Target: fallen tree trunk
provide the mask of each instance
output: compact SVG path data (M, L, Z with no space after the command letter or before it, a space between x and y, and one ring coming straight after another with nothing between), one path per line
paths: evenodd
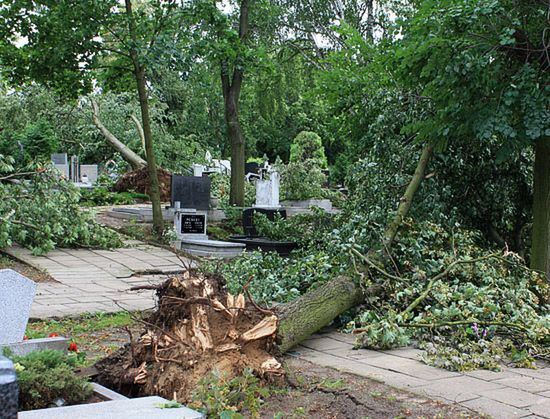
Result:
M369 295L377 295L383 292L383 287L373 286L364 291L351 277L339 277L299 297L291 303L281 309L279 332L279 349L283 352L287 351L330 323L341 314L359 304ZM413 197L418 190L425 175L426 169L433 150L432 145L425 145L414 174L403 196L400 200L400 204L396 213L384 232L383 245L387 251L394 242L399 227L410 209Z
M130 165L135 170L146 166L147 162L134 152L122 142L104 126L99 117L99 109L95 100L91 99L92 115L92 119L94 124L113 148L115 148Z
M337 316L361 303L364 298L361 288L351 279L347 277L339 277L298 298L282 308L279 314L279 326L278 333L280 340L278 347L281 352L285 352L317 331L331 323Z

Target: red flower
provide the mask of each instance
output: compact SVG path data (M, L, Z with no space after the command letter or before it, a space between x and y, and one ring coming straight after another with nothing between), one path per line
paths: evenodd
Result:
M50 337L58 337L59 335L58 333L54 332L51 333L47 336Z
M23 340L27 340L30 338L26 335L24 335Z
M77 352L78 351L77 344L75 343L70 343L70 344L68 348L69 351Z

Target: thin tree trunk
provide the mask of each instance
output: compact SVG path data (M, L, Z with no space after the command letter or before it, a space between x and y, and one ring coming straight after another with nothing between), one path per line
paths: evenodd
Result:
M533 217L531 257L530 264L531 268L545 274L547 279L550 280L550 137L537 140L535 148L534 189Z
M147 162L125 145L103 125L99 117L99 109L97 103L91 98L92 118L94 124L99 130L105 138L122 156L131 166L134 170L146 166Z
M138 53L135 47L137 39L135 21L132 12L132 5L131 0L125 0L126 10L128 21L128 27L131 40L133 45L130 49L130 55L134 68L134 74L137 86L141 114L143 133L145 141L145 147L150 186L150 198L152 203L153 215L153 229L156 235L160 237L163 233L164 227L160 198L160 192L156 160L153 144L153 139L150 122L149 107L145 71L145 67L140 62Z
M420 185L424 177L425 171L433 151L433 146L428 144L424 148L412 179L400 201L398 209L391 223L387 227L384 236L384 244L388 249L393 242L397 233L399 227L402 223L403 220L409 211L412 203L412 200Z
M230 92L229 98L226 102L225 109L226 107L225 115L229 138L231 146L231 159L230 204L242 207L244 206L244 192L245 170L245 142L240 125L238 110L238 105Z
M222 60L221 67L221 75L222 89L224 100L225 114L228 136L231 147L231 171L230 194L230 204L235 205L240 207L244 206L245 146L245 139L240 125L239 116L239 102L244 72L241 66L235 64L231 79L229 73L229 65L227 60ZM248 36L248 28L249 0L242 0L240 6L239 29L239 37L241 43L245 43Z
M311 291L306 293L287 305L282 307L279 316L279 324L278 335L280 339L279 348L283 353L306 339L311 335L327 325L341 314L364 301L367 296L378 295L383 292L383 288L377 285L372 286L364 291L353 279L346 277L338 277ZM386 229L384 236L385 246L389 249L393 243L400 225L410 209L413 197L424 177L428 162L433 150L428 144L424 149L413 176L402 199L398 211Z

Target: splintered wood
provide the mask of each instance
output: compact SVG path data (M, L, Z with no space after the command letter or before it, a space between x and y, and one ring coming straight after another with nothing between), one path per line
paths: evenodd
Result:
M189 400L192 391L198 381L214 371L229 378L239 375L246 368L252 368L261 378L269 380L278 379L284 375L281 365L272 354L279 320L276 315L258 306L241 294L235 296L222 291L219 278L202 275L192 270L181 276L168 280L157 292L159 299L158 309L147 321L143 321L145 329L140 338L96 365L100 373L98 378L100 382L131 395L157 394L171 398L176 394L179 401Z

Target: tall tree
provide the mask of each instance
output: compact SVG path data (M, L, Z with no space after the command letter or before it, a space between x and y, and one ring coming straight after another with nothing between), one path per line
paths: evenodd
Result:
M123 7L117 0L83 0L76 3L68 0L41 0L30 3L23 0L11 0L4 3L0 11L1 26L0 59L9 78L16 83L35 80L55 88L68 96L73 97L91 92L97 69L108 67L133 76L140 105L141 119L144 134L147 164L150 183L150 197L153 204L153 226L157 234L162 234L163 225L157 169L149 111L147 77L149 68L160 62L164 64L178 62L173 45L181 38L181 9L176 0L153 0L145 2L125 0Z
M550 45L547 40L550 6L547 1L529 0L519 2L508 0L432 0L417 2L418 8L412 17L405 22L402 28L403 38L399 40L392 64L401 82L429 103L433 111L430 116L412 126L422 137L436 140L440 149L451 142L483 141L498 140L502 146L497 159L504 160L514 151L527 147L534 147L535 153L531 267L546 274L550 280L550 141L550 116L549 105L550 79Z
M268 48L277 48L273 45L274 33L273 21L274 10L270 1L264 0L245 0L226 2L221 1L200 0L193 2L195 15L199 23L198 30L203 37L197 44L197 49L214 65L219 66L224 105L224 113L228 138L231 149L231 181L230 204L240 206L244 206L244 169L246 145L240 118L240 101L245 75L265 62Z

